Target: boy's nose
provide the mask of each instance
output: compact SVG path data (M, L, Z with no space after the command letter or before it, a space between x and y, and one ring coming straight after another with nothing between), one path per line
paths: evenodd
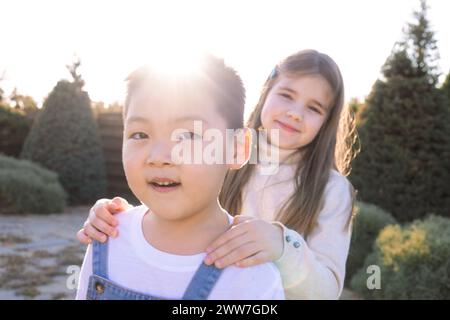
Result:
M147 160L147 164L157 166L162 166L173 165L174 163L171 158L171 146L167 144L163 143L158 143L153 146L150 151Z

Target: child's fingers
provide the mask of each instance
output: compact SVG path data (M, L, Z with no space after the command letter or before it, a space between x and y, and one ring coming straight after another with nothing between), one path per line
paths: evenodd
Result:
M232 225L236 225L246 221L254 219L255 218L248 216L238 215L233 218L233 222Z
M111 202L111 203L114 207L115 204L115 212L111 212L114 213L120 212L126 210L130 207L130 205L125 198L118 197L114 197Z
M237 262L234 264L238 267L248 267L253 266L264 263L270 261L270 260L267 253L263 251L261 251L251 256Z
M89 216L89 221L92 223L96 217L97 218L104 221L108 224L113 227L117 226L118 223L117 220L110 211L109 208L108 203L97 203L91 210Z
M94 217L90 222L92 225L94 227L99 231L111 237L116 237L117 235L117 229L116 229L113 227L112 227L103 220L97 217Z
M84 229L85 228L83 228L78 231L76 236L79 241L83 244L87 245L91 243L93 241L85 234Z
M222 258L216 261L215 266L218 268L224 268L228 266L232 265L240 261L258 253L261 249L257 242L252 241L244 244L230 252L230 253L226 255Z
M244 233L240 235L233 238L227 242L218 247L218 248L209 254L207 256L205 260L205 264L209 265L222 258L234 250L238 248L244 244L250 241L246 235L248 234Z
M237 225L239 226L234 226L229 229L215 240L206 250L207 254L212 252L225 243L234 238L246 232L246 228L242 225Z
M107 238L107 236L103 233L94 228L90 223L86 223L88 224L85 224L84 230L87 236L93 239L103 243L104 242L106 242Z
M106 204L111 202L112 200L107 198L104 198L97 200L93 207L90 209L93 210L98 207Z

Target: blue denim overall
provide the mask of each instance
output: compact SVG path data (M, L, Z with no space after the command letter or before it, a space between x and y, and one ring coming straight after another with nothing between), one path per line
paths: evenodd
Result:
M92 259L93 263L93 274L89 279L87 294L87 300L166 300L169 298L160 297L142 293L127 289L109 280L107 267L108 263L108 242L103 244L94 240L93 245ZM213 287L217 281L221 273L222 269L218 269L214 265L210 266L202 263L195 273L183 295L182 300L205 300L209 295Z

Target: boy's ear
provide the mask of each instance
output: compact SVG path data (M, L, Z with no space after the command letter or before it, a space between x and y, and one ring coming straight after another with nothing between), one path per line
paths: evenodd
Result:
M251 130L246 127L242 129L237 131L234 136L233 146L234 148L233 163L229 164L228 165L231 170L237 170L241 168L249 161L251 154L252 143L252 139Z

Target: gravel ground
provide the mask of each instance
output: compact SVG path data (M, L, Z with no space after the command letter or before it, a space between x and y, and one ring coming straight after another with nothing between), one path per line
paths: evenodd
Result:
M75 282L77 268L81 267L85 246L80 244L75 237L76 233L87 217L89 207L71 207L61 214L39 215L0 215L0 300L25 299L36 299L40 300L55 299L73 299L76 291ZM353 292L345 289L340 300L347 300L360 299Z
M61 214L39 215L0 215L0 299L73 299L75 294L74 283L69 281L74 279L74 270L81 265L85 250L85 246L80 244L75 238L76 231L80 228L87 216L89 207L71 207Z

